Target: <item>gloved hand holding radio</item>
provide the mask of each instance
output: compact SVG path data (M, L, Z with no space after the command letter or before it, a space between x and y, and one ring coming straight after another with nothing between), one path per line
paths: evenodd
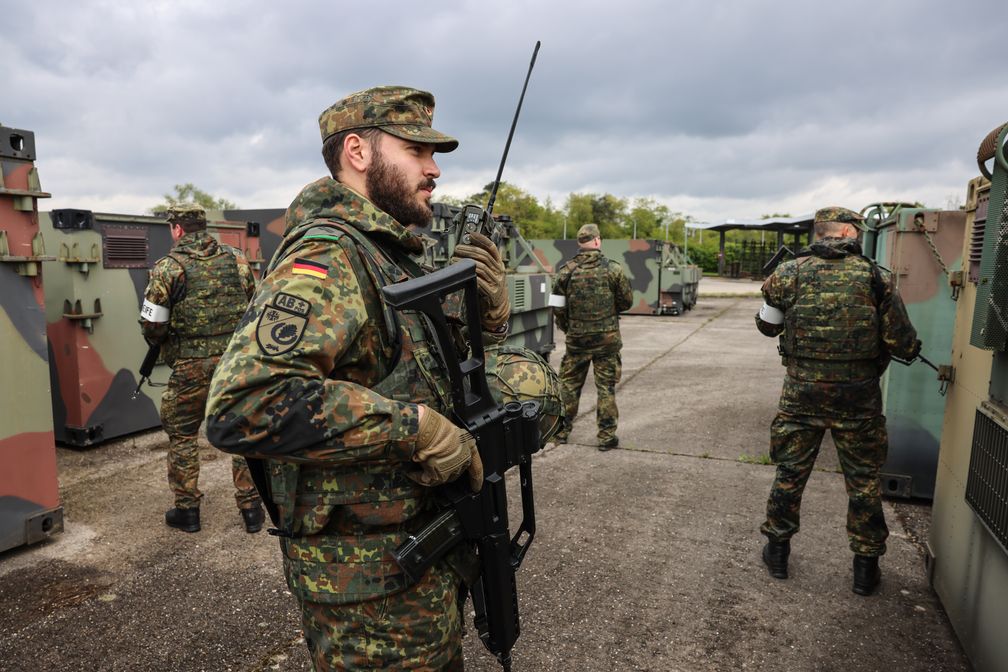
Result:
M470 235L470 243L461 243L455 246L452 262L465 258L475 261L481 309L481 323L484 330L492 332L500 331L510 314L510 304L507 291L506 270L498 249L491 239L479 233L474 232Z

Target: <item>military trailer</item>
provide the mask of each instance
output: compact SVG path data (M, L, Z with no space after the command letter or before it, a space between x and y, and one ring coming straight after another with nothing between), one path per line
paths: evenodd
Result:
M173 243L165 218L101 213L77 209L60 209L40 216L40 230L48 250L56 252L56 260L48 265L45 291L47 332L52 355L52 410L56 439L69 446L83 447L131 433L160 426L160 387L145 386L134 396L138 381L137 371L148 349L138 326L139 312L151 265L170 250ZM255 268L262 268L257 225L240 222L208 221L208 229L220 242L242 250ZM163 385L170 373L167 367L157 366L151 379Z
M55 443L49 386L51 349L46 343L46 299L43 280L47 281L54 259L39 228L38 198L50 197L42 189L34 161L36 156L34 134L28 131L0 126L0 329L2 380L0 389L0 552L19 546L38 542L63 530L63 511L59 497Z
M969 659L976 670L1008 670L1008 639L1004 635L1008 617L1008 521L1008 320L1004 314L1008 304L1008 161L1004 148L1008 137L1008 124L992 131L982 142L977 158L981 174L968 183L965 230L960 242L964 268L951 272L950 286L958 293L951 352L954 370L946 401L928 546L930 579Z
M865 252L892 271L898 291L923 344L922 354L936 364L949 365L957 292L949 283L950 277L962 269L962 242L966 219L966 212L929 209L909 204L871 204L863 209L869 229L865 234ZM934 370L921 363L908 367L892 362L881 379L889 442L888 458L881 471L881 486L884 494L899 497L932 498L945 405L943 382L936 380Z
M676 245L664 241L637 239L603 239L601 251L607 258L621 263L627 275L634 293L634 303L626 314L662 315L666 314L677 315L692 308L696 303L698 286L702 273ZM579 249L577 241L572 239L537 239L529 241L532 250L520 259L519 263L537 263L554 272L577 254Z

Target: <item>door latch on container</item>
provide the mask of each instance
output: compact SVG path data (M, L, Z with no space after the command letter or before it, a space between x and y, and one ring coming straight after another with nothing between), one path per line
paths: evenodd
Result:
M951 288L951 297L953 301L957 301L961 290L964 284L964 272L961 270L949 272L949 284Z

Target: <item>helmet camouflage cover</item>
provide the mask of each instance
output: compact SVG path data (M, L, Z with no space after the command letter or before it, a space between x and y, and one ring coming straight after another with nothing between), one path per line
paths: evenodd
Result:
M552 367L540 356L529 349L510 346L491 346L486 349L486 374L495 398L499 403L533 401L539 401L541 409L539 423L541 444L547 442L558 429L563 412L559 377Z

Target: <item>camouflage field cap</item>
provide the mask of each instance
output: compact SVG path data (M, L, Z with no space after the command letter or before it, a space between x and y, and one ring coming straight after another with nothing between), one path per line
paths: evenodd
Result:
M438 152L450 152L457 148L459 141L431 128L435 103L433 95L428 92L400 86L381 86L354 93L339 101L325 110L318 119L323 143L331 136L342 131L375 127L402 139L434 144Z
M204 209L198 205L190 203L183 203L169 206L165 212L165 216L170 223L179 225L187 223L192 224L206 224L206 217Z
M864 229L864 219L860 214L848 209L836 206L831 206L816 210L814 217L815 224L831 222L845 224L850 224L860 229Z
M577 239L579 243L586 243L591 241L596 238L600 238L600 232L598 226L592 222L581 226L577 233Z

